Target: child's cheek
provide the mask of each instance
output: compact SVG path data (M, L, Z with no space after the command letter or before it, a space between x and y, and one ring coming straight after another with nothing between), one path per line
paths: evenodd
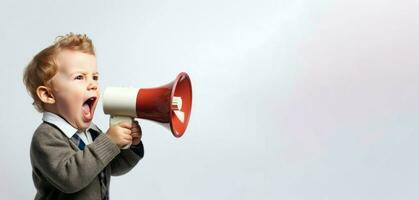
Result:
M62 108L66 108L66 110L70 109L74 109L76 105L80 104L80 101L81 103L83 97L80 94L70 90L66 90L68 91L65 91L58 93L57 99L61 105Z

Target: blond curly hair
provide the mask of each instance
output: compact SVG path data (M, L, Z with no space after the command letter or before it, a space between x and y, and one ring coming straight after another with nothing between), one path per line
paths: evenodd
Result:
M91 55L95 55L94 47L92 41L88 38L86 34L78 34L70 33L63 36L58 36L53 44L36 54L30 62L26 67L24 71L23 77L23 81L25 85L27 90L31 96L33 100L33 104L36 110L43 113L44 109L43 102L39 98L36 91L39 86L50 86L50 82L52 78L53 78L57 71L56 56L63 50L71 50L86 53Z

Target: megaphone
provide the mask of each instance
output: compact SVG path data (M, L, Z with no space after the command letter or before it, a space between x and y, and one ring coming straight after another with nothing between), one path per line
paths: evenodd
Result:
M134 118L140 118L154 121L159 123L168 128L174 136L178 138L182 136L187 128L191 112L192 102L192 88L191 81L188 74L183 72L178 75L174 81L159 87L149 88L137 88L115 87L110 87L105 90L103 98L103 107L104 113L110 115L110 127L121 122L132 122ZM131 145L128 145L123 148L127 148Z

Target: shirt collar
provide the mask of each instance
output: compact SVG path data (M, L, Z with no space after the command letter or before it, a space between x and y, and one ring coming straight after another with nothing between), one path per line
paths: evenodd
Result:
M58 115L54 113L50 112L45 112L44 111L42 120L46 122L50 123L56 126L69 138L71 138L74 134L82 132L80 131L69 124L68 122ZM100 131L97 126L93 123L92 122L87 130L87 131L91 131L89 130L91 129L99 133L100 133Z

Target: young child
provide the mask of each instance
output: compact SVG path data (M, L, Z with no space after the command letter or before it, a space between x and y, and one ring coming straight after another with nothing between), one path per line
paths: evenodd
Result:
M33 99L35 108L43 114L43 123L36 129L32 139L30 153L33 175L33 179L37 192L35 199L79 199L100 200L109 198L110 175L121 175L126 173L135 166L144 154L141 138L141 129L137 122L132 123L121 123L109 128L105 135L92 121L100 93L98 82L99 76L97 68L94 48L91 40L85 35L71 33L57 38L55 43L38 53L25 69L23 79L26 87ZM133 143L129 149L123 150L123 146Z

